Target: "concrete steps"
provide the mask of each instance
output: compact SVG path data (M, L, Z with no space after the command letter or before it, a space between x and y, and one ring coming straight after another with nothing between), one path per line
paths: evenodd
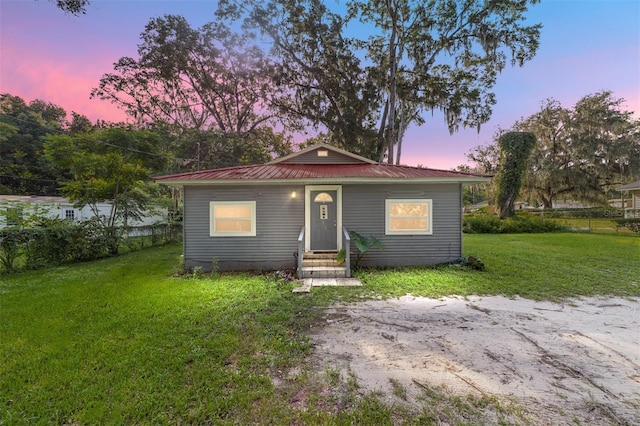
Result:
M303 254L302 271L302 278L346 278L346 267L343 265L338 265L336 252L322 252L318 253L314 252L307 252Z

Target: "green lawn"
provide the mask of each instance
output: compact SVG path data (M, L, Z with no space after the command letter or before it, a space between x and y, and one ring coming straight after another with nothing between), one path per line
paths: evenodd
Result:
M546 234L480 234L464 235L464 256L474 255L484 262L486 270L482 272L471 271L457 266L432 269L417 268L363 273L363 279L375 292L395 296L409 293L422 296L437 297L450 294L465 295L500 294L510 296L518 295L526 298L555 300L568 297L598 295L635 296L640 295L640 237L571 233L550 233Z
M398 406L387 406L374 395L357 397L354 380L341 380L330 373L320 379L311 371L307 355L311 348L305 333L322 312L323 307L335 301L411 294L435 297L452 294L500 294L549 299L598 294L640 296L640 237L582 234L535 234L527 235L464 235L465 254L478 256L487 266L482 273L455 266L360 272L365 287L357 288L315 288L310 295L291 293L292 284L277 283L272 277L247 274L229 274L200 278L179 276L180 246L153 248L111 259L0 277L0 424L400 424L439 418L427 407L420 413L410 413Z

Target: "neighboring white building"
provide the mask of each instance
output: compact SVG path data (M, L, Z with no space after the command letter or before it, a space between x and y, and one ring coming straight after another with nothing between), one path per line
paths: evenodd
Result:
M625 217L629 218L633 218L640 217L640 181L636 181L619 187L618 186L617 191L624 193L629 193L631 197L631 200L622 206L625 210Z
M11 217L25 218L37 211L50 218L57 218L78 221L92 218L96 215L88 205L82 208L76 208L67 198L50 196L32 196L0 195L0 229L9 225L13 225ZM140 221L129 221L128 226L144 226L167 221L167 213L166 209L162 209L159 213L154 212L145 217ZM104 202L97 205L99 215L108 217L110 215L112 204Z

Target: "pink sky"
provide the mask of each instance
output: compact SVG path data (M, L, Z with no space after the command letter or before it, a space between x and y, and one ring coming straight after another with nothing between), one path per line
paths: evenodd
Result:
M441 113L427 114L427 124L409 129L404 141L402 159L405 164L448 169L467 162L465 154L477 145L490 143L497 128L509 128L517 119L535 113L546 98L556 98L566 107L571 107L583 96L603 90L611 90L617 98L625 98L625 109L640 115L640 0L547 0L531 8L528 21L543 23L541 46L535 59L521 68L507 68L500 76L495 91L498 101L492 118L478 134L475 129L464 129L450 137ZM123 121L126 115L107 102L89 98L90 90L97 85L101 76L113 70L113 63L123 56L135 56L140 34L150 18L167 14L179 14L185 16L192 26L197 27L212 19L215 2L162 0L150 1L119 1L93 0L85 15L78 17L66 15L47 0L1 0L0 5L0 93L9 93L30 101L37 98L62 106L70 115L72 110L85 115L92 120Z

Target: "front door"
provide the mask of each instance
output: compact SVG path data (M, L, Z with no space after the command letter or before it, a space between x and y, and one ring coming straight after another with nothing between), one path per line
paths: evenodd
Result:
M323 191L319 190L310 192L310 214L311 242L310 247L312 251L328 251L337 250L337 190L331 190Z

